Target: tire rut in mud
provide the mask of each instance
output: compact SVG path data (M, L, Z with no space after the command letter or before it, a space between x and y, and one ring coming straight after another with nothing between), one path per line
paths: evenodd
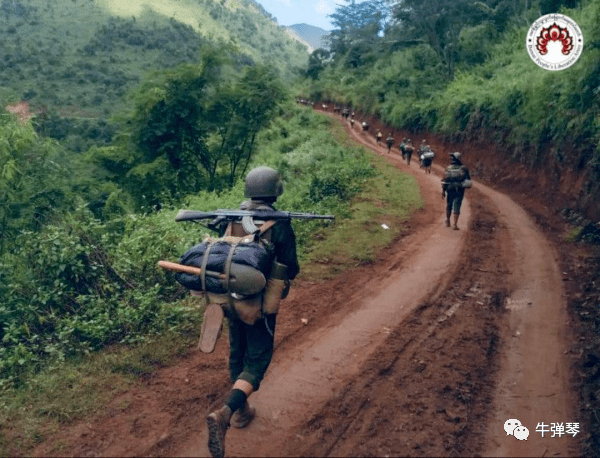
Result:
M492 211L493 204L476 191L471 195L472 215L467 242L463 255L464 263L447 289L428 303L421 304L398 329L390 331L390 336L364 366L359 375L353 379L313 417L307 421L305 427L291 444L286 454L306 456L377 456L394 455L425 456L474 455L482 448L485 423L493 391L494 375L498 367L496 359L505 307L507 255L502 249L508 231L501 227Z

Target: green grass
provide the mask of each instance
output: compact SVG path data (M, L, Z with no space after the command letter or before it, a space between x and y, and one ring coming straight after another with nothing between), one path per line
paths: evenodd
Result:
M400 172L382 157L367 152L370 164L376 169L376 175L368 180L362 192L353 199L350 208L351 218L345 219L337 226L335 231L323 236L317 233L316 237L324 239L313 246L308 257L308 264L302 268L301 277L315 280L333 277L337 274L355 266L375 260L379 253L404 231L405 227L403 223L418 209L422 208L424 204L418 185L411 175ZM341 126L334 128L335 138L344 138L345 134L340 132ZM382 224L386 225L390 229L383 229Z

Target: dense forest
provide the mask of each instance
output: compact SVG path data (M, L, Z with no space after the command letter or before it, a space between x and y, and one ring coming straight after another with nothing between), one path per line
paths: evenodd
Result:
M577 207L594 221L600 217L597 197L600 192L599 108L600 66L600 10L598 2L571 0L539 0L516 2L509 0L403 1L387 2L383 1L361 2L347 1L332 15L336 28L331 35L331 49L312 52L307 70L308 80L299 93L315 99L331 99L379 117L388 125L416 132L430 131L452 141L473 141L494 143L504 149L506 156L529 166L548 170L558 184L562 174L574 172L585 176L585 184L577 194ZM525 37L530 26L540 15L561 12L577 21L585 37L584 52L574 65L562 71L549 72L534 64L525 51Z
M141 235L163 238L166 227L155 233L151 221L172 221L172 215L158 215L185 203L191 194L225 192L235 187L252 163L262 141L260 135L273 119L282 115L295 116L285 86L307 60L307 48L291 40L256 3L201 2L181 4L159 3L164 7L172 7L171 18L148 7L136 16L120 17L100 2L78 1L71 2L2 0L3 24L0 29L3 41L1 96L4 107L24 106L34 118L3 113L0 117L0 328L0 384L51 360L97 349L113 341L129 342L172 319L173 311L161 311L156 294L169 298L178 292L154 271L158 252L151 255L144 246L168 249L163 255L176 256L169 238L162 244L147 240L136 247L143 252L117 255L118 248L129 236L139 244ZM147 266L125 272L113 262L131 264L135 258ZM186 20L195 19L195 26L176 20L185 5ZM197 234L183 237L190 246Z

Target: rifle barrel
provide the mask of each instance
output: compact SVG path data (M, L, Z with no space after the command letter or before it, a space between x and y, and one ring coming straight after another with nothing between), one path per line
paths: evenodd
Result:
M250 216L255 218L268 220L272 219L276 220L298 218L299 219L324 219L333 220L336 218L332 215L322 215L310 213L299 213L279 211L261 210L255 210L251 211L245 210L234 210L221 209L211 212L204 212L189 210L180 210L176 216L174 221L184 221L204 219L221 217L228 220L238 220L244 217Z

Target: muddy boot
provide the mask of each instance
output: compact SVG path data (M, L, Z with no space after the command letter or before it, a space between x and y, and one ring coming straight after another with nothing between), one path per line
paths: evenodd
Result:
M208 434L208 447L211 454L214 458L220 458L224 457L225 451L225 437L230 421L232 414L231 409L227 406L223 406L223 407L209 414L207 418Z
M445 225L446 227L450 227L450 220L448 219L445 220Z
M453 227L454 230L459 230L459 227L455 224Z
M248 425L255 415L255 408L249 405L247 400L243 407L237 410L233 415L231 419L231 425L237 428L243 428Z

